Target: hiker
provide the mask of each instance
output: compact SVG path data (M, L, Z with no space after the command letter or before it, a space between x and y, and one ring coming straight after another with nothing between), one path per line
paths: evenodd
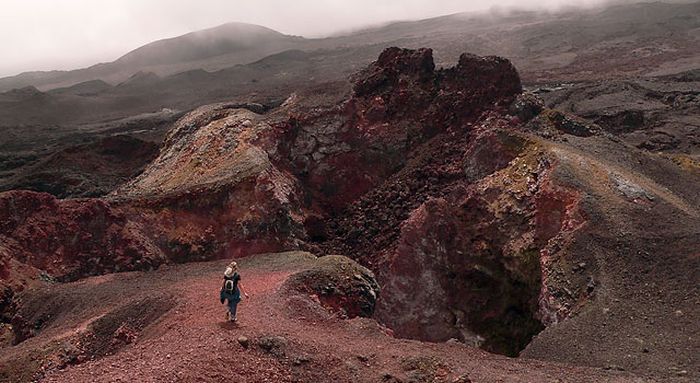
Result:
M228 265L224 273L224 282L220 294L220 300L223 305L226 300L228 300L229 311L227 313L227 320L234 322L237 320L236 313L238 303L241 301L241 293L242 291L246 299L250 296L245 291L241 283L241 278L238 272L238 267L235 261Z

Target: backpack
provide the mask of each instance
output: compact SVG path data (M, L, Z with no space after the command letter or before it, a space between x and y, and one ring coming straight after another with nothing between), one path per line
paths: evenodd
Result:
M224 277L224 285L222 289L225 292L229 294L233 294L236 292L237 286L237 281L241 278L237 275L239 274L235 274L231 277Z

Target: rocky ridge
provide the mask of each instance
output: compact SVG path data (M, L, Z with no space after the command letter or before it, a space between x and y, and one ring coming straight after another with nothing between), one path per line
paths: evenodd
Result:
M65 281L107 272L154 268L164 263L203 260L301 248L320 254L345 254L373 271L382 287L374 316L398 336L434 341L454 339L500 353L531 356L598 366L619 365L643 373L660 373L658 364L682 347L679 365L692 367L693 346L683 340L675 307L688 297L697 297L697 286L673 272L677 266L697 271L697 258L691 254L699 239L697 174L664 157L633 148L591 123L546 108L533 96L524 96L517 71L506 59L462 55L455 68L435 69L430 49L410 50L391 48L383 52L377 61L356 76L350 98L336 105L322 108L308 107L297 95L271 111L254 104L220 104L201 107L176 122L157 158L137 177L104 199L58 200L46 194L14 191L0 195L4 224L1 228L6 315L11 316L14 293L45 278ZM602 320L611 328L624 330L647 346L642 348L601 331L589 338L580 328L594 328L610 310L609 303L625 298L622 314ZM651 315L673 335L663 337L644 324ZM642 311L658 294L668 294L657 311ZM625 358L627 354L651 348L642 364ZM650 224L658 235L653 243L646 240ZM600 350L597 358L587 360L585 350ZM586 347L561 347L572 342ZM623 320L629 312L635 320Z

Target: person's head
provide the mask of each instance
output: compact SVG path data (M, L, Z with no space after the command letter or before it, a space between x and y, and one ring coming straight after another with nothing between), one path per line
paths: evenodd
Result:
M238 271L238 266L236 262L234 261L232 261L227 267L224 274L226 277L230 277L235 273Z

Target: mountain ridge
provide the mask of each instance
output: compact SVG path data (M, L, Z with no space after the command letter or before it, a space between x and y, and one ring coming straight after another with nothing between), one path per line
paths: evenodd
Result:
M126 80L137 72L153 72L160 76L174 74L191 69L203 69L196 64L187 66L189 62L234 54L234 57L227 57L229 66L251 62L277 52L291 48L304 41L302 37L286 35L266 27L247 23L231 22L214 27L196 31L173 37L157 40L134 49L113 61L94 64L88 67L70 70L34 71L24 72L17 75L0 78L0 92L32 84L41 90L48 90L71 86L85 81L100 80L116 85Z
M286 35L267 27L248 23L230 22L211 28L204 29L171 38L160 39L137 48L118 58L114 63L125 63L136 62L142 65L166 64L168 60L180 60L185 61L206 58L233 52L239 49L250 49L255 44L273 43L277 39L304 40L301 37ZM187 49L200 49L196 52L187 52ZM203 46L194 46L198 44ZM236 39L232 39L235 35Z
M115 85L139 71L151 71L162 77L193 69L214 71L254 62L267 56L291 49L310 51L375 45L417 47L430 46L435 48L437 65L448 66L455 62L461 52L468 51L483 55L496 54L509 58L519 67L526 80L550 76L571 66L570 77L578 73L585 73L590 65L573 48L560 43L583 43L583 53L598 61L597 51L605 51L606 47L624 49L630 44L630 54L638 47L641 59L657 66L676 59L673 52L682 47L673 47L667 50L653 42L664 36L667 27L680 34L676 38L688 46L687 53L695 53L686 60L697 59L700 55L692 46L697 44L698 37L691 32L700 26L700 3L683 3L649 2L650 3L611 4L606 7L548 12L518 11L482 14L460 13L413 21L396 21L380 26L356 30L343 35L309 39L297 36L286 35L263 26L243 23L231 23L153 42L132 50L114 61L71 71L27 72L14 76L0 78L0 92L32 84L42 91L63 87L90 80L99 79ZM230 44L238 40L226 40L232 31L242 35L266 36L255 46ZM202 43L202 37L218 39L219 43ZM636 41L626 31L638 32L642 40ZM633 63L625 62L616 65L621 69ZM584 31L583 36L578 36L571 31ZM530 72L538 72L536 76L529 76ZM358 65L366 65L369 61L365 60Z

